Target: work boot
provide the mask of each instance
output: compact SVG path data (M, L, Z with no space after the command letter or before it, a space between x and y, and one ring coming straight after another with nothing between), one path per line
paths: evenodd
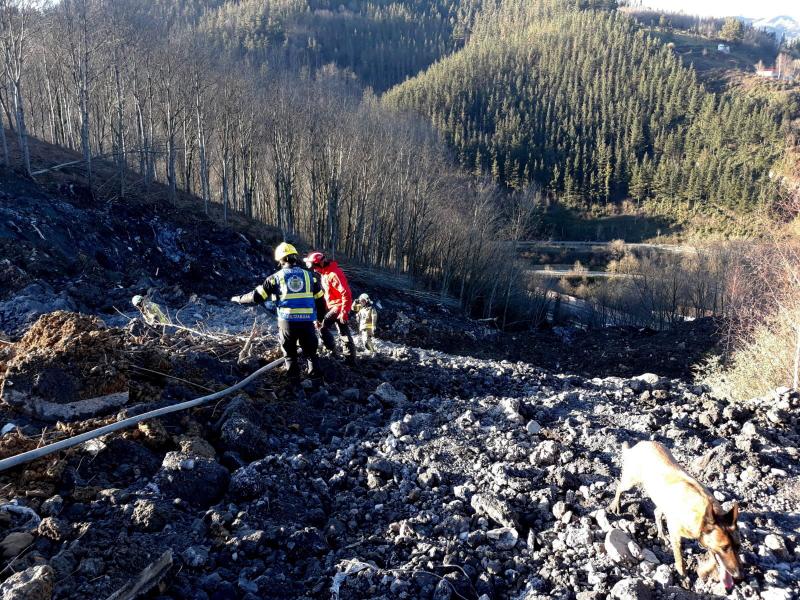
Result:
M347 365L351 367L355 367L356 365L356 357L354 353L352 354L348 354L348 355L345 361Z

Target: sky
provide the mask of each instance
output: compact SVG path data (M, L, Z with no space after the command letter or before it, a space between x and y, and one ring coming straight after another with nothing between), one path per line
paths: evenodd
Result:
M642 5L672 11L680 11L690 14L697 14L705 16L740 16L756 18L774 17L780 15L789 15L800 21L800 0L643 0Z

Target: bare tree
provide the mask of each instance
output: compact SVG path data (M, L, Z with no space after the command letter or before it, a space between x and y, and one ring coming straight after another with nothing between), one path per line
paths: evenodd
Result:
M0 41L3 53L5 78L10 85L13 98L16 126L20 153L25 171L30 175L31 171L27 126L25 119L25 100L23 94L23 78L25 71L25 60L27 56L27 46L28 24L30 8L27 3L11 0L0 0ZM8 163L8 153L5 140L5 134L3 138L6 164Z
M91 6L92 0L61 0L64 31L69 57L71 62L72 78L80 112L80 137L83 156L90 182L92 177L92 153L90 145L90 86L94 75L91 71L94 50L92 33L94 25L91 21Z

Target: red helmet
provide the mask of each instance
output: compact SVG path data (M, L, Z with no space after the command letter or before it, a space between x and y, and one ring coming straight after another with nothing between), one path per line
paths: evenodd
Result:
M326 256L323 253L318 251L315 251L310 253L304 260L304 261L308 267L315 265L321 265Z

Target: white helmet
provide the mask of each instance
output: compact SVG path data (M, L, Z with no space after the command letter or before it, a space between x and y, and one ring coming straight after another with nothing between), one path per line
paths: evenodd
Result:
M363 293L359 296L358 301L361 303L371 303L371 301L367 293Z
M141 305L143 301L143 296L139 295L135 295L132 299L132 302L133 306L138 308Z

